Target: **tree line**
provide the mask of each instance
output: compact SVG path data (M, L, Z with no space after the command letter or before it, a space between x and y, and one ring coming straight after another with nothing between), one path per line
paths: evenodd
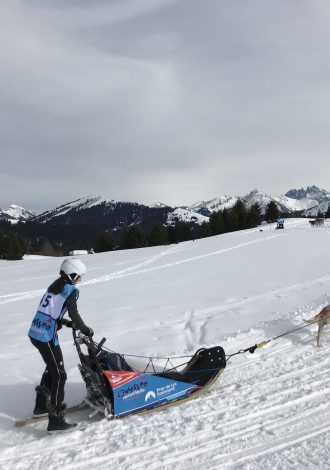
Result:
M257 227L262 221L275 222L280 216L289 217L295 216L295 214L281 214L274 200L268 204L264 216L258 203L248 207L239 199L232 208L214 212L210 216L208 222L204 222L200 225L190 222L174 221L173 225L164 225L159 222L155 222L149 231L143 230L139 224L127 226L120 230L105 230L92 224L70 225L57 225L49 223L21 222L14 225L5 221L0 221L0 259L16 260L21 259L24 254L35 254L53 256L65 256L75 249L92 249L96 252L138 248L149 246L165 245L212 236L239 230ZM330 218L330 205L325 215Z

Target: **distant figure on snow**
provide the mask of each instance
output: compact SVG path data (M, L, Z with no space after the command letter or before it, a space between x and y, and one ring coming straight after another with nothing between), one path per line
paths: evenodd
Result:
M65 383L67 378L64 366L62 352L58 340L57 331L65 324L72 327L72 324L84 334L90 336L94 334L92 328L85 325L77 310L77 302L79 291L76 286L86 272L86 265L76 258L67 258L60 266L60 277L51 284L42 298L32 323L28 334L32 343L38 350L47 366L42 376L40 385L36 387L36 401L34 411L35 416L48 414L48 432L53 433L73 430L78 425L67 423L64 418L64 411L67 405L63 403ZM72 321L61 320L67 311Z
M277 218L277 224L276 229L284 229L284 220L283 218L279 218L278 220Z

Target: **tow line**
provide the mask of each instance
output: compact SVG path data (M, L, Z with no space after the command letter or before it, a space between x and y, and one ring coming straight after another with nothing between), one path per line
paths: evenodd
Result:
M311 325L312 324L316 323L320 320L315 319L317 320L311 321L307 324L302 324L302 326L299 326L295 328L293 328L279 335L264 341L257 343L256 344L245 349L242 349L232 354L228 355L226 355L226 359L227 361L232 357L236 355L243 354L249 352L252 354L256 351L255 350L263 347L270 343L272 341L274 341L280 338L290 334L294 332L307 327ZM330 316L329 314L328 317Z

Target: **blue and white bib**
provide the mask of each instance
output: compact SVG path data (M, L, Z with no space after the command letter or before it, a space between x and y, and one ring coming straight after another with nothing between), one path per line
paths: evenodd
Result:
M47 291L42 298L35 316L29 329L28 336L36 340L44 343L49 342L53 339L55 344L58 344L56 332L57 330L57 320L63 317L67 309L64 304L66 300L71 294L75 290L78 299L79 291L75 286L69 284L65 284L63 291L57 295Z

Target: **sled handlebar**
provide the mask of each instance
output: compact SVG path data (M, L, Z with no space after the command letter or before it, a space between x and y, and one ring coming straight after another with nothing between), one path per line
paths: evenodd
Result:
M101 341L99 343L96 350L96 354L97 354L101 351L102 347L106 341L106 339L104 336Z
M78 329L77 331L74 327L73 329L73 333L75 338L76 343L81 344L85 344L92 350L94 355L98 355L107 339L104 336L99 343L95 343L93 339L92 335L84 335L80 330L77 334Z

